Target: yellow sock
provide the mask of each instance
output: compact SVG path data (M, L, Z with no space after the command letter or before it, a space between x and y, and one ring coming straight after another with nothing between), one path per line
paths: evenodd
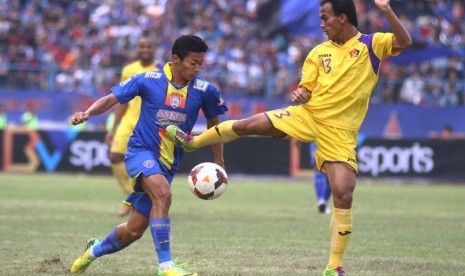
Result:
M125 194L129 194L129 193L133 192L132 184L130 176L127 173L125 167L124 162L120 162L118 163L113 164L112 162L111 167L113 174L117 180L118 183Z
M196 135L190 144L194 148L200 148L209 145L231 142L239 137L232 129L233 123L237 120L229 120L221 123L209 129L197 136Z
M349 242L352 230L352 209L342 209L334 208L331 219L330 226L331 240L330 255L328 267L331 269L335 269L339 266L342 266L342 260L344 252Z

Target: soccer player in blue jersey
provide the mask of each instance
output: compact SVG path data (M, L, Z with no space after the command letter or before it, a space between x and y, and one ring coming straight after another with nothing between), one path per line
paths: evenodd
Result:
M169 137L181 144L188 150L194 150L207 145L230 142L242 136L257 135L294 138L302 142L314 141L316 145L316 160L318 169L327 174L332 191L334 207L330 224L330 257L323 274L327 276L343 276L342 259L352 233L352 201L358 169L355 150L358 132L368 110L370 95L378 80L380 65L384 59L398 54L412 43L411 37L390 6L390 0L374 0L375 4L390 26L392 33L381 33L363 34L358 31L358 18L353 0L322 0L320 4L320 13L321 27L329 39L314 47L307 56L302 69L302 78L297 89L292 93L293 102L301 104L262 113L240 120L232 120L226 121L194 137L188 136L179 128L174 125L167 127Z
M117 226L100 242L94 238L89 240L84 254L73 262L70 271L76 273L84 272L96 258L122 250L141 237L149 226L151 232L159 263L158 276L198 275L186 271L172 260L170 248L170 236L171 222L168 214L172 200L170 185L183 154L183 149L167 138L166 126L174 124L187 133L191 132L198 117L199 111L202 110L207 120L207 128L219 123L218 116L226 112L227 108L218 90L210 83L197 75L203 63L208 46L201 38L191 35L183 35L176 40L172 48L172 62L167 63L162 70L143 73L131 77L112 88L110 94L97 100L88 110L74 114L71 123L76 125L86 121L89 117L103 113L117 103L125 104L137 96L141 97L141 110L139 119L129 142L124 162L129 175L133 180L134 192L127 197L126 203L133 208L128 221ZM215 162L224 167L222 148L221 144L212 145Z
M138 120L140 112L141 101L140 97L136 97L126 105L118 105L115 110L112 124L109 129L105 138L106 142L110 147L109 160L110 158L112 172L123 192L127 195L133 191L132 188L131 179L127 173L124 163L124 159L128 144L129 139ZM137 46L137 55L139 59L125 66L122 71L121 76L121 82L134 75L146 72L158 70L158 63L154 59L155 48L152 41L147 37L144 36L139 39ZM128 205L125 205L116 213L120 216L125 216L129 214L131 209Z

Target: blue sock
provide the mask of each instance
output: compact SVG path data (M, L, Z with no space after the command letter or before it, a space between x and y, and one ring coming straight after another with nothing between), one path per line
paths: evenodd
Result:
M318 201L327 201L326 196L326 190L328 186L327 179L326 175L319 171L316 171L314 175L314 185L317 198Z
M172 259L170 251L170 229L171 231L170 222L170 218L151 218L149 222L150 229L155 246L158 258L158 262L161 263L173 260Z
M117 252L124 248L118 238L116 233L116 229L115 227L102 242L96 245L92 248L93 255L96 257L100 257L100 256Z

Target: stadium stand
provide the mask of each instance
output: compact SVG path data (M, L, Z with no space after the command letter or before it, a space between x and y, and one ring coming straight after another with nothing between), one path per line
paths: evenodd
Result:
M258 0L213 0L209 1L159 0L126 1L122 0L88 1L33 0L15 1L0 0L0 91L36 90L55 93L76 93L84 95L95 96L107 93L109 87L118 81L121 67L130 60L134 58L131 53L140 35L146 33L153 37L157 49L156 56L157 60L167 60L170 54L170 46L175 37L183 33L193 33L206 38L210 46L206 66L209 78L215 78L226 95L237 97L247 96L271 99L286 99L299 80L301 65L310 48L323 38L304 35L297 36L279 32L268 38L261 33L257 12L260 7ZM443 0L433 1L410 0L406 1L393 1L392 5L411 32L415 45L406 53L383 64L381 69L383 77L372 98L372 104L405 103L415 105L446 107L463 105L465 101L464 69L465 51L465 5L463 1ZM368 1L356 0L361 29L367 33L388 28L375 6Z

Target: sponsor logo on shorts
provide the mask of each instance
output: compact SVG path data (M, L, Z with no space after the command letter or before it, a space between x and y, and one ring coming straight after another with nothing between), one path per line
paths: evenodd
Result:
M347 160L347 162L357 163L356 159L354 158L348 157Z
M155 163L154 160L147 160L143 162L143 166L147 168L149 168L153 167L154 163Z

